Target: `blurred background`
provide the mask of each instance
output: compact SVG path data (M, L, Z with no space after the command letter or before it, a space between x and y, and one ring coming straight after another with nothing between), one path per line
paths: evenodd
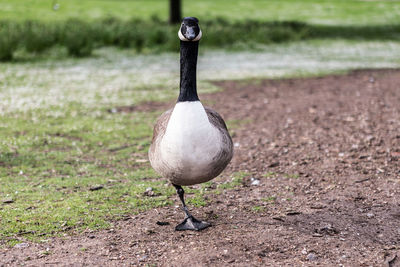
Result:
M177 26L172 24L179 23L182 16L195 16L199 18L206 34L202 42L203 47L212 48L242 50L256 49L263 45L275 43L285 43L302 40L328 39L332 41L339 39L357 41L376 40L396 41L399 37L399 4L395 1L365 1L361 0L347 1L315 1L311 0L301 1L290 0L278 1L257 0L243 1L204 0L200 1L162 0L143 1L139 0L87 0L83 1L71 0L24 0L8 1L2 0L0 8L1 22L1 41L0 60L7 61L30 58L34 55L47 52L57 46L67 51L57 50L58 54L80 57L91 55L96 48L108 47L128 48L140 53L176 51L178 47L175 34Z
M203 33L200 48L198 72L200 94L220 90L211 82L216 80L302 77L344 72L358 68L398 68L400 64L400 2L386 0L200 0L196 1L136 0L0 0L0 198L11 204L0 209L0 242L18 242L18 232L35 239L41 233L49 234L65 229L103 228L109 225L109 218L116 218L130 212L171 204L172 188L164 186L147 162L147 154L153 123L160 112L118 112L122 110L133 110L142 102L172 100L177 96L179 76L179 40L177 34L180 16L194 16L199 18ZM159 197L141 198L141 194L149 185ZM110 186L94 195L88 194L88 188L106 184ZM192 204L201 205L201 196L192 198ZM232 127L236 122L228 122Z
M343 71L354 68L398 67L399 63L400 15L400 3L396 1L333 0L319 1L310 0L302 1L291 0L275 1L258 0L240 1L206 0L198 1L156 0L147 1L135 0L18 0L12 1L0 0L0 59L3 63L0 68L2 86L0 112L30 108L46 105L61 105L71 101L85 101L89 105L106 104L110 105L131 104L149 98L161 100L172 96L175 92L167 89L173 89L177 86L179 41L177 33L180 16L195 16L199 18L204 34L200 47L199 82L216 79L238 79L260 77L276 77L312 75ZM147 91L132 95L132 89L150 88L164 89L148 97ZM205 91L213 86L208 85L199 87ZM16 74L20 79L13 79Z
M0 112L23 109L46 105L61 105L70 101L84 101L88 104L131 104L144 99L142 94L132 95L132 89L163 87L162 93L158 92L149 97L155 100L167 99L175 92L164 89L175 89L177 84L179 43L177 33L180 16L195 16L199 18L204 34L200 47L199 78L201 82L218 79L238 79L260 77L276 77L312 75L343 71L354 68L398 67L398 62L400 31L400 3L396 1L333 0L319 1L310 0L302 1L290 0L276 1L258 0L240 1L206 0L198 1L156 0L147 1L135 0L18 0L12 1L0 0L0 59L3 63L0 67L3 89L0 93L3 101L0 105ZM207 90L210 85L200 86L201 90ZM16 74L20 79L12 79ZM16 95L22 89L22 95Z

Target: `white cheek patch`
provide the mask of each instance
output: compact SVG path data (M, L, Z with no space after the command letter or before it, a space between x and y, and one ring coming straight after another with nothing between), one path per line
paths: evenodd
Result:
M189 41L189 40L185 38L181 32L181 29L179 29L178 34L180 40L185 41Z
M183 41L190 41L182 34L181 29L179 29L178 34L179 39ZM202 32L200 28L200 31L196 38L191 41L199 41L202 37Z
M193 41L199 41L200 40L202 36L202 32L200 28L200 31L198 35L197 36Z

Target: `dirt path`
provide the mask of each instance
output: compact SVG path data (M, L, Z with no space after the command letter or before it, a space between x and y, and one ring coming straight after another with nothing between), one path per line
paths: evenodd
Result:
M39 244L31 244L26 248L0 249L0 266L17 265L35 266L39 265L156 266L226 266L315 266L400 266L400 96L400 71L395 70L357 71L345 76L330 76L322 78L280 80L269 80L247 84L240 82L218 82L226 91L203 96L202 100L217 109L227 119L245 121L244 127L234 132L236 147L235 157L221 179L228 179L231 172L246 171L250 173L241 186L218 195L212 194L208 197L209 204L205 207L194 209L194 214L213 223L213 227L200 232L173 232L173 226L182 219L182 213L175 207L156 209L116 222L114 229L55 239ZM156 221L167 221L172 225L158 226ZM251 185L251 177L260 181L260 185ZM144 105L143 109L151 109L151 105ZM158 104L157 109L165 108Z

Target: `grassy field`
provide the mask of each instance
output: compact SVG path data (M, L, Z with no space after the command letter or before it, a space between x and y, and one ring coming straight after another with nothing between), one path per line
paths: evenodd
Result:
M106 110L116 106L123 106L137 104L144 101L162 101L176 97L179 80L179 53L168 53L152 55L138 55L132 51L107 48L96 51L93 57L81 59L49 57L29 62L7 63L0 64L0 99L0 114L5 115L15 112L28 112L50 108L63 108L71 103L79 105L81 109L93 108ZM200 56L198 66L199 89L201 93L217 90L207 80L259 78L266 77L271 78L316 75L334 72L342 72L349 69L360 68L394 68L400 64L400 58L392 56L400 52L400 42L381 42L377 41L363 42L340 40L335 41L325 40L315 40L283 44L274 44L260 47L258 51L236 52L227 52L222 50L204 51L200 48Z
M55 48L59 48L58 54L64 54L62 49L66 50L65 55L75 57L91 56L94 49L110 46L134 50L138 53L156 53L180 50L176 38L177 25L169 25L157 19L151 22L140 20L123 21L114 17L97 20L90 22L79 20L69 20L62 22L37 22L31 21L18 23L6 21L0 21L0 61L24 60L44 54ZM202 40L202 47L236 50L245 50L254 49L258 46L274 43L284 43L302 40L327 39L334 39L361 40L400 41L400 25L372 25L368 26L314 25L293 21L279 22L275 21L269 22L260 22L256 20L250 20L243 22L233 22L219 18L214 20L203 20L201 24L202 31L207 33Z
M294 0L274 0L270 1L256 0L242 1L238 0L226 1L201 0L203 1L183 1L183 16L195 16L202 18L224 17L230 20L241 20L252 19L266 21L274 21L295 20L314 24L347 25L396 24L400 22L400 1L394 1L332 0L319 1L315 0L306 0L302 1ZM137 18L148 19L155 15L166 21L168 14L168 0L162 0L87 0L83 1L75 0L16 0L12 1L0 0L0 17L4 19L23 20L29 19L51 21L78 17L90 20L107 16L112 16L124 19ZM59 9L54 12L53 7L55 3L59 3Z
M111 46L134 49L140 53L149 53L171 51L177 51L179 43L175 42L176 25L167 25L168 1L112 1L108 0L66 1L62 0L10 1L0 0L0 61L23 60L57 47L65 48L70 56L79 57L90 56L95 48ZM362 40L385 40L396 41L400 40L400 4L396 1L298 1L291 0L281 1L206 1L184 1L184 14L200 17L202 28L207 34L203 39L203 46L211 48L240 49L245 50L257 44L265 44L324 38L334 39L339 38Z
M104 48L95 50L92 57L80 59L64 57L58 48L37 57L0 64L0 244L11 245L26 239L37 240L67 232L110 227L113 220L153 207L169 205L176 201L173 188L152 171L147 160L147 153L154 121L159 114L155 112L118 113L118 107L136 105L144 101L160 101L171 100L177 95L179 70L178 53L140 54L130 49ZM200 93L218 90L208 81L226 79L270 78L318 75L358 68L400 68L400 58L393 56L400 54L400 41L386 39L358 40L352 36L338 35L337 38L317 39L278 44L256 45L247 51L245 46L238 51L208 50L201 49L198 72ZM399 22L399 2L391 1L247 1L244 7L241 1L233 1L230 9L225 8L226 1L184 1L185 13L192 10L195 16L223 16L231 20L257 19L268 20L298 20L309 23L325 24L328 32L332 24L337 28L359 26L369 28ZM166 20L166 1L60 1L60 9L56 12L51 10L52 1L0 1L0 17L16 20L38 19L50 22L76 16L91 19L111 15L126 19L137 16L146 20L155 14ZM195 189L189 201L190 205L205 205L204 197L206 184ZM230 183L218 185L217 190L235 186L242 177L249 174L242 171L229 178ZM149 186L156 196L148 197L143 195ZM241 127L239 122L229 121L230 128Z

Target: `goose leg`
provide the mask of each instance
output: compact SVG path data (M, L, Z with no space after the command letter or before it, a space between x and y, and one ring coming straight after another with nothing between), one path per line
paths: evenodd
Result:
M208 227L212 225L211 224L207 222L197 220L196 218L192 216L188 210L184 200L184 191L182 187L178 185L173 184L182 203L182 209L185 213L185 217L184 221L176 226L175 229L177 231L192 230L199 231Z

